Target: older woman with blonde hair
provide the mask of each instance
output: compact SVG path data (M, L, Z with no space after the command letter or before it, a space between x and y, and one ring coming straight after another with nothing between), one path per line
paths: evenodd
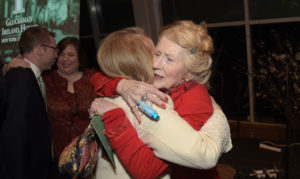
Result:
M127 102L131 109L126 105L124 101L115 103L116 98L110 101L103 99L96 99L92 105L92 109L96 109L101 115L106 127L106 134L116 154L128 173L134 178L156 178L166 172L170 172L172 178L219 178L215 167L221 154L229 151L232 147L229 127L226 118L220 109L213 110L210 96L207 91L206 85L209 79L212 59L213 44L206 28L203 24L199 26L190 21L178 21L162 29L159 41L154 53L153 63L154 79L153 85L170 95L167 105L161 105L164 109L159 108L154 105L152 106L160 116L160 121L154 121L142 114L140 124L135 119L132 112L137 107L131 102ZM131 101L146 100L152 100L158 97L151 93L153 89L147 89L144 83L131 81L140 76L136 67L128 67L119 58L126 57L137 49L128 50L120 56L115 56L113 48L117 49L116 45L124 46L120 40L115 40L113 47L105 49L111 56L106 56L104 51L99 50L98 58L101 68L108 76L115 77L113 81L99 83L99 75L94 76L91 80L99 94L110 95L111 90L123 95L123 99L118 96L119 100L131 98ZM127 96L133 90L130 86L135 83L134 87L141 86L139 93L144 90L144 96L139 98ZM109 74L114 70L109 68L116 64L120 62L122 68L117 68L116 74ZM130 78L120 71L129 68ZM141 59L136 58L138 65ZM141 45L146 43L145 39ZM126 45L131 46L131 42Z

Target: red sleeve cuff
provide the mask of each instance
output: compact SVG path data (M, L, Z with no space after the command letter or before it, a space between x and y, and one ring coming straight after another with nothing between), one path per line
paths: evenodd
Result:
M111 80L109 85L106 86L105 84L104 89L108 88L110 88L111 92L111 94L114 94L110 96L116 95L120 94L117 92L117 86L120 80L124 79L120 77L117 78L115 78ZM110 89L106 89L108 90Z
M98 72L97 72L90 78L90 82L93 87L94 87L94 91L97 95L102 96L110 96L117 95L118 93L116 89L118 84L118 82L123 78L110 78L103 74L104 73Z

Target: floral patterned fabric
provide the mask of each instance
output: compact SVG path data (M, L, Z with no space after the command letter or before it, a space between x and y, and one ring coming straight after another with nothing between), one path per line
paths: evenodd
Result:
M83 135L75 138L63 151L60 156L58 166L61 173L65 173L71 176L75 179L76 178L84 178L91 174L93 171L97 163L98 155L98 146L97 142L98 142L96 137L95 132L91 125L89 125L89 126L85 131Z

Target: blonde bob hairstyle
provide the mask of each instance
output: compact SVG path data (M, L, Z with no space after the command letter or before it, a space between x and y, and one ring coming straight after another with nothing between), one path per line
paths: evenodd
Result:
M204 22L198 25L191 21L187 20L180 21L176 21L173 23L162 28L159 33L160 38L165 37L184 48L187 49L184 57L184 61L186 69L186 71L190 73L192 79L187 79L195 81L199 83L208 85L208 81L210 77L211 73L211 69L212 59L211 55L213 52L213 42L211 38L208 34L206 26Z
M99 65L101 69L107 76L112 77L120 77L133 80L141 81L149 83L153 83L154 77L152 68L152 64L153 50L149 43L153 43L150 38L146 36L143 30L137 27L130 27L122 30L116 31L107 36L103 41L100 46L97 53L97 60Z

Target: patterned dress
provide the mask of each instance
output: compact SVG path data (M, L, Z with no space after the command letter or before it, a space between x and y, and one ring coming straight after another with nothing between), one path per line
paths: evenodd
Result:
M47 97L48 113L48 117L50 121L52 129L52 140L54 152L54 158L58 159L60 154L67 145L76 137L82 134L87 127L90 121L88 110L92 102L96 96L93 91L93 87L89 82L90 77L97 71L91 70L87 70L83 71L82 77L78 80L74 82L74 93L67 92L68 83L67 79L64 78L59 75L56 70L52 70L46 72L43 76L46 88Z

